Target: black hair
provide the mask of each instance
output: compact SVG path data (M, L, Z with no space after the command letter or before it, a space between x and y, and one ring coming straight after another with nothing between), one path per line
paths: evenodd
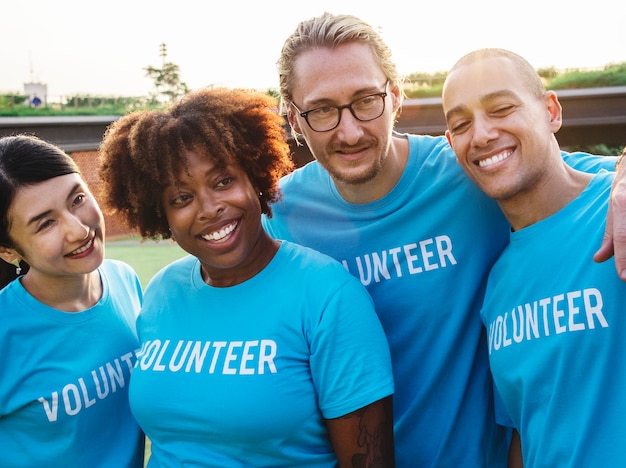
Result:
M81 174L79 168L72 158L56 146L33 135L13 135L0 138L0 245L9 248L16 248L15 243L9 235L10 228L9 211L16 193L20 188L36 184L56 177L73 173ZM15 266L0 260L0 289L16 277ZM20 264L23 273L28 270L28 266L23 260Z

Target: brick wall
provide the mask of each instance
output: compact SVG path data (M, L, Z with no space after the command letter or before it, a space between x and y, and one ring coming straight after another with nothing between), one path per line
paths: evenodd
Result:
M101 185L98 176L98 166L99 160L97 151L86 151L82 152L75 152L71 154L72 157L78 165L87 183L101 207L104 213L106 229L106 239L111 240L117 238L139 235L135 231L129 228L125 223L120 215L111 215L107 213L107 208L99 195L101 189Z

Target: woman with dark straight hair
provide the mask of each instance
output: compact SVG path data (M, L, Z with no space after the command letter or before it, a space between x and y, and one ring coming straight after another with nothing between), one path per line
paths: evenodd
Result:
M0 467L63 467L112 466L139 468L143 466L144 437L128 405L128 385L138 343L134 322L143 301L139 279L131 267L122 262L104 259L104 220L101 210L72 158L55 146L34 136L19 135L0 138L0 304Z

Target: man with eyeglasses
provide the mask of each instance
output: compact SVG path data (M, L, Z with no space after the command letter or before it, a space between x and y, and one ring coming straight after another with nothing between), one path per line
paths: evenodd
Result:
M352 16L327 14L301 22L284 44L278 64L281 96L293 131L303 136L316 160L282 179L283 200L273 206L273 217L264 219L265 228L276 238L294 241L326 253L338 260L369 289L389 341L396 387L394 398L396 463L398 467L506 467L509 433L495 424L486 340L479 312L487 272L507 242L509 226L495 202L487 197L466 177L444 137L398 134L392 130L403 99L400 79L388 48L372 26ZM590 158L577 154L565 156L581 168L596 172L603 164L613 169L615 162L607 158Z
M353 101L349 104L341 106L332 106L324 105L302 112L294 103L290 103L306 121L313 131L320 132L325 132L335 129L340 123L343 109L349 109L352 115L358 120L364 122L376 119L381 116L385 108L385 104L386 92L380 92L361 97ZM384 86L385 90L389 81L386 81Z

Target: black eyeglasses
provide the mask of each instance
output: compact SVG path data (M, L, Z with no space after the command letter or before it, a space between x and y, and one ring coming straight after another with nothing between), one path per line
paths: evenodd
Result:
M379 118L383 113L385 109L385 99L388 92L380 92L359 98L346 105L340 106L324 106L305 111L302 111L292 102L293 107L298 111L300 116L304 118L311 129L317 132L326 132L334 129L339 125L343 109L349 109L352 115L359 121L370 121ZM388 79L383 86L387 89Z

